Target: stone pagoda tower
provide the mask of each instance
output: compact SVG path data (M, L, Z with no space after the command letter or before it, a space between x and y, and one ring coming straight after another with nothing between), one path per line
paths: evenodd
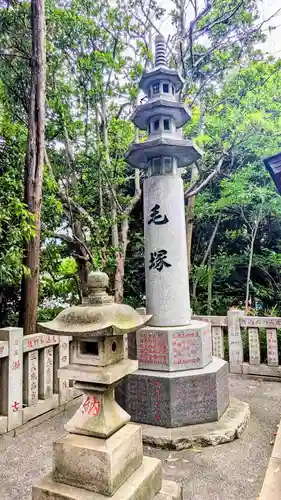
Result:
M190 118L190 113L184 104L178 100L183 81L177 71L168 67L165 58L166 46L163 36L157 36L155 43L155 66L143 75L140 82L140 87L147 97L147 102L137 107L132 117L133 122L140 130L146 130L148 135L145 141L132 144L126 155L127 162L134 168L143 169L147 174L144 184L144 219L147 314L152 316L147 325L137 332L137 355L140 370L126 377L120 396L120 401L136 422L167 427L173 427L217 421L229 406L228 377L228 367L225 361L212 357L211 326L207 322L191 320L189 292L183 183L180 168L189 166L202 156L191 141L183 138L182 127Z

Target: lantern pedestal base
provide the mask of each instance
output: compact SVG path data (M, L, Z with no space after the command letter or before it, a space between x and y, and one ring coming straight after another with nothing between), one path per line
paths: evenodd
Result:
M127 424L108 439L103 439L71 434L66 435L54 444L54 468L53 479L58 482L111 496L115 493L118 489L142 463L143 459L142 438L141 427L134 424Z
M157 495L160 491L162 483L162 469L161 462L157 459L148 457L144 457L143 462L129 478L124 483L111 498L111 500L157 500ZM50 474L39 481L33 488L32 496L33 500L105 500L109 498L108 496L81 488L60 483L54 481ZM173 496L163 498L172 500ZM181 500L179 495L176 500ZM87 462L87 454L84 461Z
M87 390L83 388L83 384L79 384L76 386L83 390L83 400L75 415L69 420L65 426L66 431L74 434L78 434L86 436L92 436L100 438L107 438L110 436L124 425L130 420L130 415L122 408L118 404L115 400L114 392L114 388L111 387L103 392L98 391L97 388L90 389L90 385Z

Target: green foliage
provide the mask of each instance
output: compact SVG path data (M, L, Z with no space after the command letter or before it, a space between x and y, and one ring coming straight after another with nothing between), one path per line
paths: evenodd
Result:
M77 270L77 264L74 258L72 257L65 257L61 262L59 266L58 271L61 275L66 276L72 276L76 274Z
M114 278L118 256L123 253L122 224L127 217L130 230L125 265L125 301L135 307L145 303L142 207L139 202L130 208L135 192L135 177L124 160L124 154L136 134L128 116L136 103L138 95L137 85L145 66L153 59L150 43L150 19L157 23L165 17L171 21L171 62L182 71L185 79L183 97L194 113L183 132L205 151L199 167L203 178L213 171L224 153L221 171L196 197L192 253L191 286L193 312L204 313L209 307L207 293L208 285L212 282L211 306L213 313L224 314L229 305L243 306L252 230L259 221L254 246L250 291L252 302L256 297L263 301L265 309L276 307L279 314L281 260L280 256L281 226L280 200L262 162L263 157L281 149L281 102L280 61L266 60L254 45L263 39L261 30L257 29L258 9L256 0L216 0L194 26L193 40L188 26L182 29L181 3L173 2L172 11L155 2L140 4L134 1L82 0L64 1L46 0L47 40L46 158L43 191L40 294L39 320L51 319L64 305L79 302L86 274L91 269L103 269L111 275L110 287L114 292ZM12 298L12 313L8 316L8 304L0 310L3 319L16 323L21 276L29 271L23 267L23 247L33 234L33 220L23 202L24 168L30 88L30 52L29 3L15 1L10 8L0 8L0 285ZM208 259L204 257L218 217L220 222ZM190 186L190 169L185 176L186 187ZM111 235L117 227L118 243Z
M207 232L210 237L217 219L222 218L212 249L212 273L213 289L212 306L214 313L224 311L233 304L242 304L245 299L246 276L253 230L257 225L257 235L255 240L250 291L251 299L258 298L263 301L265 307L270 307L275 303L280 292L280 239L281 207L280 198L262 162L263 156L272 154L280 149L280 127L281 111L280 100L281 88L279 74L280 62L252 62L247 68L243 68L227 80L221 91L209 100L210 112L206 115L204 134L199 138L206 151L206 160L212 162L216 161L216 150L227 151L232 143L231 153L225 156L222 175L211 184L196 199L196 223L194 243L196 250L192 272L193 279L198 282L199 291L193 299L195 308L206 311L206 267L199 265L202 258L202 252L206 251L206 241L200 241L200 235Z
M38 322L43 322L50 321L56 317L63 309L63 307L53 307L49 308L44 306L45 307L39 307L38 312Z
M22 200L22 185L21 170L23 166L23 157L21 149L24 143L25 137L23 128L13 124L10 119L4 108L0 118L0 156L1 160L0 175L0 204L1 208L0 213L0 284L6 283L10 285L19 283L23 272L28 274L29 270L24 267L23 262L23 245L34 234L33 223L33 218Z

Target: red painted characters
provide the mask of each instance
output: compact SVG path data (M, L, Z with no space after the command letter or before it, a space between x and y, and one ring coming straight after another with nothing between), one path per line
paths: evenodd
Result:
M164 364L164 365L168 363L168 345L167 336L163 333L141 333L140 342L140 356L139 361L143 364Z
M12 366L12 370L16 370L20 369L20 360L14 360Z
M19 411L20 407L20 405L19 401L15 401L12 406L13 412L15 412Z
M87 413L90 416L98 416L100 409L101 404L99 399L94 395L92 396L88 396L82 404L81 409L81 413L83 414Z
M190 332L173 333L172 337L172 363L176 365L192 365L196 364L200 362L200 337L199 332L195 331Z

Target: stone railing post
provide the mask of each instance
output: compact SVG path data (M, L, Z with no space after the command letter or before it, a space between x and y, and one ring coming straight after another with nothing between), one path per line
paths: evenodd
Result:
M213 356L223 359L224 359L224 335L223 328L220 326L212 326L211 330L212 336L212 350Z
M8 422L7 431L14 429L22 424L22 406L23 384L23 332L22 328L14 328L12 327L0 329L0 341L8 341L9 345L9 357L3 358L2 375L0 382L0 395L2 403L2 415L7 416Z
M277 329L275 328L270 328L266 330L267 344L267 350L268 366L278 366L279 362L278 350Z
M242 340L240 324L240 320L241 316L244 316L244 312L240 310L233 309L228 311L227 317L228 319L228 334L229 352L229 356L230 372L235 373L242 373L243 355L243 344Z
M71 391L68 380L63 380L58 378L58 370L68 365L70 361L70 342L68 336L59 336L59 345L55 346L54 353L54 389L55 393L59 394L59 404L61 405L67 402L71 399Z
M39 350L33 350L26 353L24 357L23 364L23 404L27 407L34 405L38 403L39 395L39 376L38 378L39 368L38 370L39 364L38 360L39 358Z
M40 350L39 355L39 398L43 400L50 398L53 394L53 346L51 345Z

